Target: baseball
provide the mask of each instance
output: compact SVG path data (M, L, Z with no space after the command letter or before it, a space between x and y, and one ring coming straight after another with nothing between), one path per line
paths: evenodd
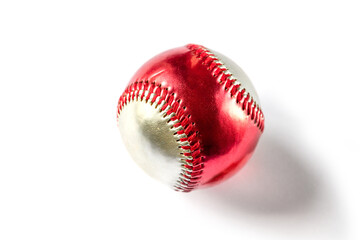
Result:
M214 185L231 176L244 165L251 156L264 129L264 116L260 106L258 95L249 79L239 66L224 55L199 45L191 44L170 50L156 56L143 65L135 74L120 97L117 108L117 123L124 143L135 162L148 174L178 191L188 192L198 188Z

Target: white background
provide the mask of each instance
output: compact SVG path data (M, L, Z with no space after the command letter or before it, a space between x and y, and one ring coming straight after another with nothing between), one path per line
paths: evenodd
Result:
M360 25L360 8L357 1L192 1L0 1L0 239L252 239L287 239L359 239L360 207L359 139ZM251 161L234 177L219 186L186 194L175 192L148 177L130 158L123 145L116 124L116 107L118 99L132 75L148 59L161 52L188 43L197 43L221 52L236 61L250 77L258 92L266 118L265 131Z

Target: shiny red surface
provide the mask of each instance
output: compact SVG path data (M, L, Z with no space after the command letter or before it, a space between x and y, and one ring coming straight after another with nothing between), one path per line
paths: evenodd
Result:
M195 125L198 132L197 136L200 142L200 148L202 156L203 166L201 177L198 183L199 187L213 184L221 181L230 176L243 166L250 157L256 146L259 138L262 132L260 127L250 117L237 101L235 97L231 97L230 90L226 84L220 85L213 73L207 69L206 64L201 58L197 57L195 52L186 46L167 51L155 57L143 65L131 79L130 84L135 82L144 81L154 82L168 89L169 94L174 93L176 98L181 99L180 106L186 106L184 113Z

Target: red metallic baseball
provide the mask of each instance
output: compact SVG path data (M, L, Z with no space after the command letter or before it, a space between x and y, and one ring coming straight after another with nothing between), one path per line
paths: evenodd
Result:
M156 56L143 65L134 75L119 100L117 110L118 125L124 142L132 157L147 173L177 190L187 192L197 188L208 186L218 183L232 175L244 165L251 156L264 129L264 118L255 89L246 75L233 61L221 54L199 45L190 44L185 46L169 50Z

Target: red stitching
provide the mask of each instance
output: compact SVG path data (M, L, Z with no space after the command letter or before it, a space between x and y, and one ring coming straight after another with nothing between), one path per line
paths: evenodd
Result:
M235 98L237 103L239 104L244 111L258 127L262 133L264 129L264 116L262 111L259 106L254 100L252 96L247 92L245 88L240 90L240 85L234 85L235 81L231 74L226 73L227 69L223 68L222 64L218 62L219 60L216 56L203 46L194 44L188 44L187 47L189 49L195 54L195 56L201 60L202 64L206 66L207 68L217 80L220 85L225 84L225 91L230 91L230 96Z
M156 104L156 108L161 105L161 111L165 113L164 117L172 115L171 120L176 123L172 126L176 128L181 126L180 130L177 131L175 135L180 136L179 143L179 147L183 150L182 154L183 158L181 161L183 163L180 175L177 183L175 184L174 189L178 191L189 192L195 188L199 183L204 168L203 161L203 157L201 151L201 146L197 130L194 123L190 121L190 115L185 115L185 111L186 107L180 108L180 104L181 100L175 98L174 93L169 93L168 88L163 88L160 84L156 85L155 81L150 82L147 80L140 80L129 85L119 99L117 109L117 118L119 118L121 112L124 107L132 101L144 101L151 104Z

